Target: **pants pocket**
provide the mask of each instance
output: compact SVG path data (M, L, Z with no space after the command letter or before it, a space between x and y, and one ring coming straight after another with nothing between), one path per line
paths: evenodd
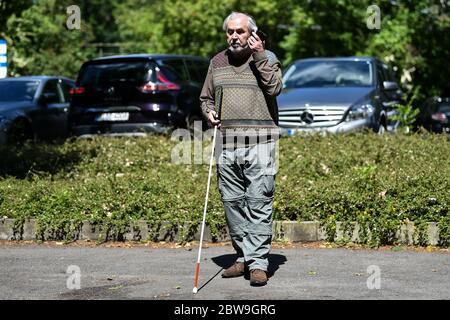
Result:
M262 189L262 195L265 197L269 198L273 198L275 190L275 176L273 175L263 175L262 178L262 185L261 183Z

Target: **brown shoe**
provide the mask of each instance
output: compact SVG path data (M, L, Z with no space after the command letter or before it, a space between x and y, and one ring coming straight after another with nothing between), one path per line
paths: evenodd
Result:
M265 271L260 269L254 269L250 271L250 285L253 286L263 286L267 284L267 279L268 281L267 275Z
M232 266L228 268L222 273L222 277L224 278L228 278L237 277L244 275L245 269L245 264L240 262L235 262Z

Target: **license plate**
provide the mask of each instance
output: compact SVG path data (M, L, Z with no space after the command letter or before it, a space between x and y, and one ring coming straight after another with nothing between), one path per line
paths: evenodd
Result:
M103 113L99 115L96 117L96 121L127 121L129 118L129 113L127 112L119 112L117 113Z

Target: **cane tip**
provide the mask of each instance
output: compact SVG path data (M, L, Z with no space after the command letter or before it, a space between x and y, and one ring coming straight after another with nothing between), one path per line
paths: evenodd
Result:
M193 290L193 294L196 294L198 291L197 287L194 287Z

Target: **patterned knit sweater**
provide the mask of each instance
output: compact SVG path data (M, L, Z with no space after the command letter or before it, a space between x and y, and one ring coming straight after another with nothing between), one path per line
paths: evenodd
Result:
M258 143L272 141L279 134L278 125L278 109L276 97L282 90L282 76L279 62L274 54L267 50L263 52L256 52L249 56L246 61L236 61L227 49L212 57L208 72L200 97L201 106L205 119L210 110L218 111L216 105L215 89L220 86L223 93L220 114L221 126L220 131L227 143L232 141L231 136L240 147L245 137L250 137L245 145L254 145L256 140L251 137L259 136ZM267 139L268 133L272 136Z

